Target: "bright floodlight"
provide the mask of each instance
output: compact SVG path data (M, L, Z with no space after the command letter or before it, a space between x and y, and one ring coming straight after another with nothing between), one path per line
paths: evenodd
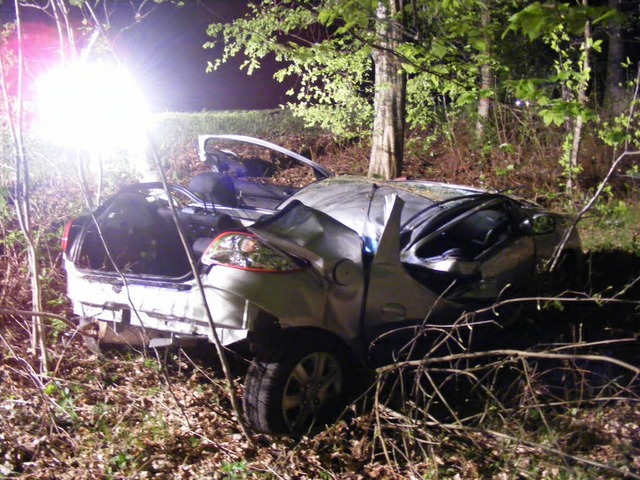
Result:
M139 145L144 138L147 119L147 113L144 100L132 77L121 67L114 64L80 62L51 70L41 78L38 83L38 128L42 134L60 144L71 147L88 148L128 147L134 145Z

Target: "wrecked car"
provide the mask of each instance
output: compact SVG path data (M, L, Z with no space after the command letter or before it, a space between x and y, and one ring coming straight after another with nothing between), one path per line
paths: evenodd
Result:
M550 281L546 263L561 249L564 270L576 268L582 250L576 233L563 240L568 220L526 201L469 187L417 180L380 181L354 176L333 176L321 166L293 152L258 139L229 135L200 135L199 154L210 170L195 176L187 186L142 183L127 186L93 212L67 223L62 245L73 312L84 322L98 322L102 337L123 335L132 327L138 327L140 341L151 347L182 345L197 339L220 340L225 346L245 342L255 354L246 374L243 408L247 423L262 432L304 432L340 404L356 367L371 363L378 340L411 325L452 323L462 314L491 304L503 297L535 294ZM270 153L259 157L253 149L267 148ZM565 271L564 280L575 273ZM234 152L229 145L241 145Z

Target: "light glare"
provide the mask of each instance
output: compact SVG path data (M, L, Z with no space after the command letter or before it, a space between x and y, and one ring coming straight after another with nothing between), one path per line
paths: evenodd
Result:
M40 78L38 85L38 101L37 106L38 116L37 129L44 136L64 146L89 149L115 147L127 147L140 144L145 135L147 124L147 111L144 99L133 79L124 68L113 64L80 62L51 70Z

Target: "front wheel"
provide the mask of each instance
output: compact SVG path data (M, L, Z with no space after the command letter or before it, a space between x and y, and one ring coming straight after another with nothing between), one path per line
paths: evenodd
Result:
M274 339L257 354L246 375L243 403L246 420L252 429L266 433L304 434L334 419L346 401L344 393L348 371L348 362L339 341L308 332L285 332Z

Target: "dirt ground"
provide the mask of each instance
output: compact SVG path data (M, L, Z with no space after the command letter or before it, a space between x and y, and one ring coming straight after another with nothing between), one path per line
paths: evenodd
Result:
M544 353L570 352L615 358L615 376L607 366L603 382L565 382L561 395L551 390L546 372L578 373L577 379L589 378L592 363L562 361L543 372L540 364L521 356L502 357L474 372L477 387L491 392L494 369L518 371L517 381L509 384L512 403L497 397L484 405L478 416L469 421L434 418L430 410L409 395L398 404L386 401L376 393L403 385L398 379L423 378L426 373L408 369L392 376L378 372L376 387L355 400L336 424L314 435L297 439L242 433L230 393L242 394L242 378L237 376L231 389L222 377L214 355L208 349L155 351L124 348L97 350L87 338L54 321L49 321L51 373L40 376L38 361L29 350L30 318L15 313L0 315L0 478L55 479L111 478L340 479L419 479L640 478L640 399L635 378L640 361L639 336L640 258L630 253L604 250L588 256L590 302L550 310L543 318L547 332L556 329L556 339L583 342L579 349L560 342ZM552 175L528 162L525 155L487 159L446 145L432 147L426 157L422 146L410 143L405 175L496 188L521 187L517 192L535 200L546 200ZM5 272L0 295L2 308L29 309L30 301L22 251L2 242L0 269ZM337 173L365 173L368 150L358 145L333 145L321 142L305 146L306 154ZM52 312L69 313L55 238L46 255L46 302ZM168 173L176 175L197 167L190 151ZM454 403L462 397L457 389L446 400ZM613 296L617 301L605 303L598 299ZM303 146L290 140L288 148ZM4 239L10 233L5 221Z

